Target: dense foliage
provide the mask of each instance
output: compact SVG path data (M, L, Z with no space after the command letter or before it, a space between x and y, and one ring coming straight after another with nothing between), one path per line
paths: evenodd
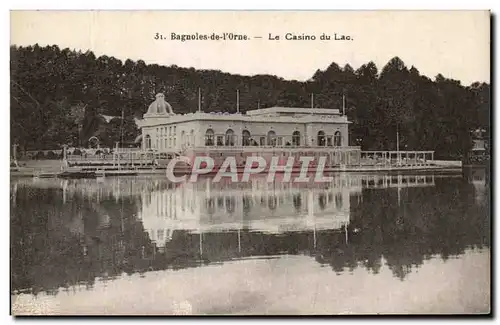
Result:
M420 74L416 67L407 68L400 58L394 57L380 71L372 61L355 70L348 65L341 68L334 62L324 71L318 70L307 82L291 81L271 75L241 76L210 70L199 70L170 66L148 65L143 61L121 61L113 57L103 56L97 57L90 51L83 53L51 46L43 47L36 45L25 47L11 46L11 142L20 144L21 149L51 149L66 144L86 146L89 138L95 134L105 145L111 146L123 136L125 142L131 142L138 133L133 117L142 117L157 92L163 92L176 113L194 112L198 105L198 87L203 95L202 107L204 111L236 112L236 90L239 90L241 111L277 105L301 107L311 107L311 93L315 94L315 107L342 108L342 94L346 95L346 113L353 123L350 129L350 145L361 145L364 150L396 149L396 129L400 131L400 148L410 150L435 150L438 158L459 158L471 148L470 130L480 127L489 131L490 99L490 84L476 82L469 86L462 86L459 81L444 78L440 73L432 80ZM103 115L117 116L107 123Z

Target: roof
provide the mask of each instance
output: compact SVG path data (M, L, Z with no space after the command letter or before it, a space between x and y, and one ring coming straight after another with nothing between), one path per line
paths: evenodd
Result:
M150 104L148 108L148 110L146 114L157 114L164 115L173 114L172 106L167 102L164 99L164 94L160 93L156 95L156 97L155 101Z
M278 107L274 107L259 109L247 111L246 114L251 116L273 114L302 114L323 115L340 115L340 111L338 109L316 108L306 108L284 107Z
M100 114L100 116L104 118L107 124L108 123L114 119L120 119L123 117L119 116L115 116ZM141 120L139 118L135 117L134 116L134 121L137 126L139 124L137 123Z
M214 113L196 112L197 113L178 114L170 116L154 115L145 114L143 119L137 122L138 128L165 125L173 125L179 123L199 121L230 121L275 123L318 123L341 124L348 124L353 123L348 120L346 115L335 114L323 115L318 113L314 114L300 114L294 115L278 114L271 116L264 114L247 115L245 114Z
M108 124L112 119L116 118L121 119L121 117L119 116L115 116L105 115L101 114L101 115L105 120Z

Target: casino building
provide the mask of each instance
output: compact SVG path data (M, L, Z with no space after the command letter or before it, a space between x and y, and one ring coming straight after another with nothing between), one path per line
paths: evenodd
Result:
M317 154L328 156L330 165L336 165L352 163L360 159L360 147L349 146L348 127L350 123L345 115L341 114L340 109L274 107L251 110L244 113L206 113L199 110L195 113L181 114L175 114L171 105L165 101L164 95L159 93L142 118L137 123L141 130L142 149L167 154L200 155L209 155L214 157L237 156L243 159L249 155L258 154L262 156L289 155Z

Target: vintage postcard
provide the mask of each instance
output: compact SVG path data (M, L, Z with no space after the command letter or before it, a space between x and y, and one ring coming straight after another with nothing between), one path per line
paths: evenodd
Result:
M315 315L467 314L486 315L491 314L490 115L490 11L11 11L10 70L10 291L12 315Z

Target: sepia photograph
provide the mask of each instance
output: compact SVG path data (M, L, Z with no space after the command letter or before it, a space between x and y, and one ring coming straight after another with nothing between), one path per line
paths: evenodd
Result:
M492 313L491 247L492 237L491 204L491 12L487 10L437 11L359 11L307 10L303 11L47 10L11 10L10 15L10 119L10 206L9 231L10 315L15 316L114 316L219 316L458 315L488 316Z

